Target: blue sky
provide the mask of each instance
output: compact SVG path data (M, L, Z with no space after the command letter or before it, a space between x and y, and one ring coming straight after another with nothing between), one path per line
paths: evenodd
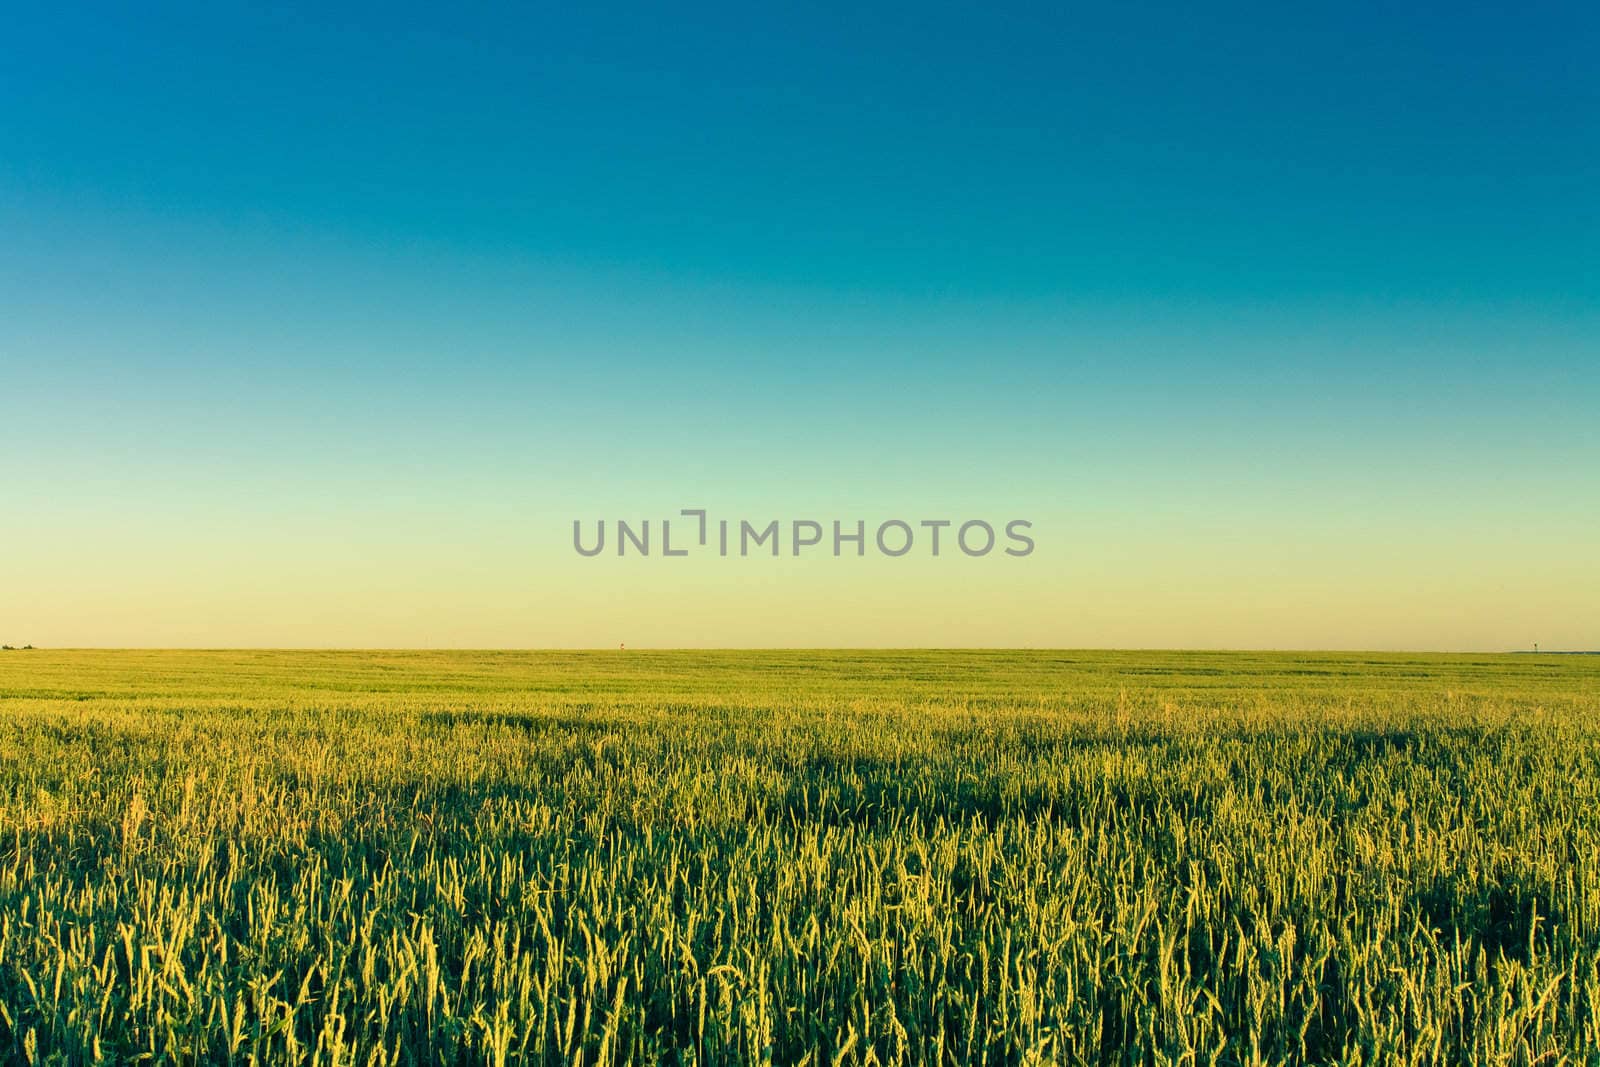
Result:
M612 643L615 607L578 591L564 523L583 515L678 506L891 512L899 507L1035 513L1055 525L1025 584L1068 603L1091 584L1108 603L1125 587L1150 621L1019 611L1015 626L984 624L1019 595L927 574L912 596L874 571L856 575L854 590L887 604L875 630L841 632L823 614L770 639L806 643L1269 643L1298 617L1340 621L1281 638L1301 644L1505 647L1546 626L1547 644L1600 644L1600 573L1579 553L1600 518L1600 15L1584 4L1522 6L1516 12L1414 5L288 9L281 5L15 11L0 51L0 441L16 457L1 483L24 520L13 526L5 637L42 643ZM387 608L329 577L355 545L375 545L413 599L460 615L427 633L380 625ZM1366 577L1370 623L1323 587L1249 571L1271 546L1302 545L1295 567ZM260 592L229 567L344 605L324 625L249 608ZM732 589L694 643L741 644L750 621L733 615L785 610L782 582L742 602ZM480 559L499 579L472 596L445 597L441 555ZM667 617L682 588L632 603L630 626L672 644ZM1432 566L1432 615L1395 586L1396 558ZM1251 607L1184 584L1228 574L1255 590ZM583 588L612 589L635 580L615 569L581 572ZM565 631L531 621L536 602L566 611ZM948 624L896 626L914 603Z
M977 12L968 7L918 4L858 11L766 7L454 9L390 4L338 13L227 6L66 13L41 7L12 14L5 75L8 207L101 223L90 212L207 224L274 247L282 230L402 250L421 247L709 282L764 282L862 294L1281 298L1285 296L1593 300L1598 88L1592 72L1600 19L1585 4L1533 5L1515 10L1418 5L1126 5Z

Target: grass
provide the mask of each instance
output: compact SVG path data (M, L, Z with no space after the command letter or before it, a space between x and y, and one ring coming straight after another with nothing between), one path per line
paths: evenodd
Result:
M20 1063L1170 1063L1600 1064L1600 657L992 652L556 653L30 652L0 654L0 1055Z

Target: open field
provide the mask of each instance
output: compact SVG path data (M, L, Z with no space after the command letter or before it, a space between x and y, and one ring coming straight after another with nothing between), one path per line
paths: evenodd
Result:
M26 652L0 653L0 1054L17 1062L316 1063L1600 1063L1600 657L983 652L542 653Z

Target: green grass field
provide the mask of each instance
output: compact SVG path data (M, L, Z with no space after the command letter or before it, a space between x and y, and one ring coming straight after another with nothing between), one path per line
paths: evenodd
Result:
M0 653L0 1057L27 1063L1172 1063L1600 1064L1600 657L983 652L557 653L22 652Z

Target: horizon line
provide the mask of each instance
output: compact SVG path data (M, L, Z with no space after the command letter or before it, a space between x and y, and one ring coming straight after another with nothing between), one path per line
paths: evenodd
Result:
M432 653L558 653L671 652L1022 652L1061 653L1161 653L1383 655L1446 655L1469 656L1531 655L1600 655L1600 649L1505 649L1493 650L1409 648L1402 649L1313 647L1160 646L883 645L663 646L645 645L630 647L620 646L480 646L246 645L188 646L86 645L64 646L6 646L2 651L81 652L334 652L357 653L391 652Z

